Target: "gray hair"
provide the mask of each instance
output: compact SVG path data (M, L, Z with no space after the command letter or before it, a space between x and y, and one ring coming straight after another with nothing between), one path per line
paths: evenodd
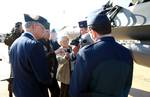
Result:
M26 22L25 27L26 28L30 28L32 26L30 25L36 24L40 24L38 22L32 21L28 21L30 22Z

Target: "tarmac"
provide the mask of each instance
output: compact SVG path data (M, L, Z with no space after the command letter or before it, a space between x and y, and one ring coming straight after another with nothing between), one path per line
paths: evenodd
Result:
M130 91L130 93L128 97L150 97L150 67L145 67L141 65L134 63L134 69L133 80L132 87ZM0 80L4 79L9 77L10 69L10 65L8 61L8 47L2 43L0 43L0 59L3 59L1 60L0 61ZM0 81L0 97L9 97L7 88L8 82L6 81ZM13 97L15 97L14 95Z

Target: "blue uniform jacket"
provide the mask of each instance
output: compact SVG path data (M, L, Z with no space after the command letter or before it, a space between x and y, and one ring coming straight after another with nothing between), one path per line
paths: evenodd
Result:
M10 49L10 61L12 65L14 81L13 79L13 91L16 97L50 97L48 96L48 92L47 88L49 84L50 86L51 81L51 77L48 69L48 65L43 46L37 41L33 38L33 36L28 33L25 33L15 41L12 45Z
M132 82L133 64L133 60L131 52L127 49L121 45L116 42L115 41L113 37L102 37L101 40L91 45L82 48L79 52L77 56L77 60L72 76L70 84L70 88L69 92L71 97L127 97L128 94L131 87ZM117 63L117 62L123 62L118 64ZM109 64L106 63L108 62Z

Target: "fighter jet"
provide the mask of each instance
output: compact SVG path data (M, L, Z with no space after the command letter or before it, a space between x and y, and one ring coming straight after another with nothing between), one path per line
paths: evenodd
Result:
M130 2L128 3L128 7L124 7L119 4L114 4L114 0L112 2L110 1L106 4L103 7L103 9L109 18L111 22L112 26L112 33L113 35L117 40L128 48L133 52L133 55L135 62L141 65L150 67L150 11L149 13L150 7L150 0L131 0L135 2ZM124 0L117 0L121 2ZM120 41L121 39L121 42Z

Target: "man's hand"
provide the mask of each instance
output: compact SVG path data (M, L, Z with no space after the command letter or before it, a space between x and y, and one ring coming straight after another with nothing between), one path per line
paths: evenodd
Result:
M76 46L73 46L72 49L74 53L75 57L76 56L80 48L80 45Z

